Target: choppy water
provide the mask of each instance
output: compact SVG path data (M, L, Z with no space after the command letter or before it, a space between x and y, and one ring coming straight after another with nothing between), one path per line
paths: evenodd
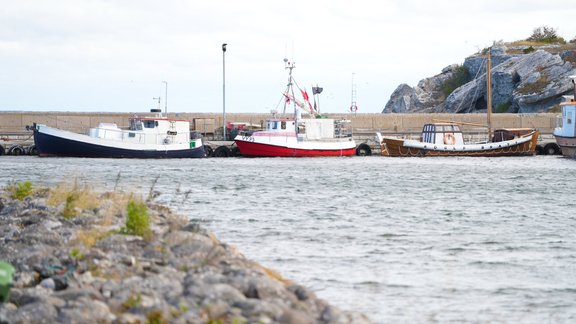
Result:
M344 309L361 311L377 323L455 322L537 323L576 322L576 162L559 157L542 156L515 158L393 158L377 157L329 158L247 158L172 160L116 160L72 159L1 156L0 161L0 185L10 180L50 184L73 178L111 191L115 186L122 190L139 192L146 196L152 187L161 193L157 200L204 224L224 241L237 246L246 256L278 271L285 277L310 287L321 297Z

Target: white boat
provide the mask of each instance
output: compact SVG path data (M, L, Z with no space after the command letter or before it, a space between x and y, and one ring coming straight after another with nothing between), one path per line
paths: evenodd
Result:
M242 156L265 157L305 157L328 156L353 156L356 152L356 144L349 129L350 121L321 118L317 110L310 104L307 92L299 88L292 77L293 63L285 59L285 68L289 70L289 79L287 88L283 95L285 111L287 105L293 102L294 110L294 118L272 118L267 120L263 131L241 134L237 135L234 140ZM296 99L294 93L294 84L301 93L304 101L302 102ZM318 95L323 89L316 87L313 90L313 96ZM302 118L302 112L309 114L309 118Z
M555 128L553 134L556 139L556 141L562 152L563 156L576 159L576 87L576 75L570 77L574 86L574 96L565 96L565 102L561 103L562 115L562 123L560 127Z
M50 127L40 124L34 124L33 128L35 145L39 156L83 157L106 158L201 158L206 156L201 138L191 138L190 125L189 121L164 118L160 113L153 117L134 117L130 119L129 129L122 129L112 123L101 123L96 127L90 129L88 134L81 134Z

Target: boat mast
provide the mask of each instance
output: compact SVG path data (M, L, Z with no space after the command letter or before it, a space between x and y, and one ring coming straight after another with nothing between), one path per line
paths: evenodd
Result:
M286 107L288 102L292 100L293 102L294 100L294 108L295 112L293 113L296 113L296 105L293 87L292 69L295 68L295 63L291 62L286 58L284 58L285 65L285 69L289 69L289 75L287 87L285 93L287 98L286 99L284 103L284 107L283 112L285 115L286 111ZM289 98L291 94L292 98Z
M284 59L285 65L285 69L289 69L289 76L288 83L286 91L286 94L287 98L292 100L293 101L294 111L294 116L295 132L298 133L299 116L298 111L296 100L296 98L294 94L293 85L292 71L295 66L294 62L290 62L287 58ZM283 113L285 113L286 112L287 100L285 100Z
M488 141L491 141L492 137L492 133L493 133L491 120L492 110L492 106L491 83L491 48L488 49L487 58L487 70L486 74L487 82L487 115L488 137Z

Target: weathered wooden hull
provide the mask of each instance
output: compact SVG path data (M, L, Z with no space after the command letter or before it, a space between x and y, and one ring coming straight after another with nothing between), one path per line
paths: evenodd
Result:
M528 156L535 155L537 142L539 133L536 131L525 136L526 140L515 144L515 141L507 141L481 144L456 146L454 145L438 145L430 144L423 147L411 147L405 140L401 139L383 138L381 145L381 154L385 156L400 157L414 157L437 156L472 156L487 157L510 156Z

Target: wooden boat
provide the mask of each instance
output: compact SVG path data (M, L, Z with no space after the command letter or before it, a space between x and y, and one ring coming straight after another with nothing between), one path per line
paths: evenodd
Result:
M130 119L130 126L127 130L119 128L115 123L101 123L95 128L91 128L88 135L71 132L35 123L33 127L35 145L39 156L81 157L102 158L201 158L206 156L201 138L191 138L190 132L189 121L170 119L159 114L154 117L135 117Z
M561 126L556 128L553 133L560 148L563 156L576 159L576 76L570 76L574 85L574 96L565 96L565 102L561 103L562 115L562 122Z
M284 103L284 112L288 103L294 103L294 118L273 118L266 120L265 130L248 133L242 133L233 138L242 156L263 157L306 157L329 156L351 156L356 154L356 145L349 127L350 121L322 118L309 102L307 92L299 88L292 77L292 72L294 64L285 59L285 68L289 70L289 77L288 86L283 95ZM297 100L294 95L294 84L302 94L304 102ZM314 96L319 94L322 90L316 87L312 89ZM312 117L302 118L303 111Z
M382 155L398 157L407 156L483 156L487 157L502 156L524 156L535 155L539 131L535 129L523 128L492 130L491 119L492 108L491 99L490 60L490 51L488 51L487 66L487 96L488 100L487 125L474 125L488 128L488 140L480 143L465 143L460 126L467 123L446 122L430 123L424 125L420 140L416 140L382 137L380 133L376 134L380 143Z
M504 129L496 130L492 141L483 143L465 143L459 125L452 123L432 123L424 125L421 140L411 140L388 138L380 138L381 144L382 155L398 157L407 156L483 156L487 157L502 156L513 156L534 155L539 132L531 129Z

